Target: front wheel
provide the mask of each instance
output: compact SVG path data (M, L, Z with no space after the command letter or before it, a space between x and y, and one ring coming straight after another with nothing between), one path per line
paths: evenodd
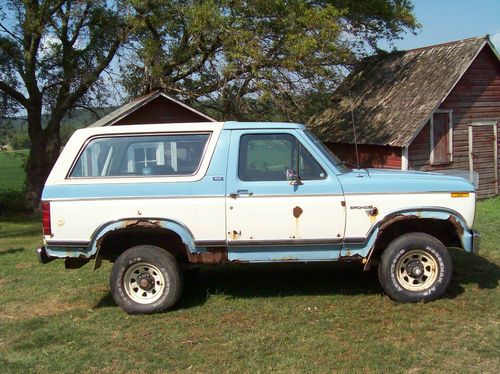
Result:
M182 274L174 256L162 248L148 245L143 245L130 248L120 255L113 266L110 278L110 285L113 298L118 305L128 313L133 314L161 312L172 307L180 297L182 290Z
M401 236L392 241L382 254L378 269L378 274L380 283L385 292L394 300L402 302L412 302L429 301L439 298L445 291L450 282L452 273L452 262L449 254L445 246L433 236L423 233L410 233Z

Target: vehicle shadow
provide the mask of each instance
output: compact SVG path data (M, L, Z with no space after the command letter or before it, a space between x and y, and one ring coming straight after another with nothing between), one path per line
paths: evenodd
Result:
M187 309L202 305L209 299L210 295L224 295L229 298L261 298L312 295L369 295L384 293L378 282L376 267L368 272L364 272L359 264L349 263L312 263L306 264L283 263L279 264L234 264L205 267L195 274L186 274L183 294L175 309ZM492 289L498 287L500 276L500 267L482 257L468 254L458 249L449 249L455 266L452 281L444 297L452 300L464 292L464 284L477 284L480 289ZM109 292L97 303L96 308L116 306Z

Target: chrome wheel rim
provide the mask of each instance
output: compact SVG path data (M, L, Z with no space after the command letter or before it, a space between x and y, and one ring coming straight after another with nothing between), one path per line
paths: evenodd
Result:
M140 262L132 265L125 271L124 278L124 288L128 296L134 301L141 304L149 304L154 302L160 298L166 288L166 284L164 276L157 267L144 262Z
M425 250L417 249L413 249L404 254L397 262L396 267L396 277L399 284L404 288L410 291L423 291L431 287L437 279L439 270L438 263L435 257Z

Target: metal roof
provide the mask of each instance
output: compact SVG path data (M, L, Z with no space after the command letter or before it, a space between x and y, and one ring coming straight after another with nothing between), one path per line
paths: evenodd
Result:
M416 49L375 55L362 60L354 70L337 89L332 98L333 106L312 117L308 124L314 132L323 142L353 143L352 113L354 116L358 143L365 144L386 145L404 147L410 144L426 123L434 111L440 106L483 48L487 45L495 55L499 56L487 36L462 40Z

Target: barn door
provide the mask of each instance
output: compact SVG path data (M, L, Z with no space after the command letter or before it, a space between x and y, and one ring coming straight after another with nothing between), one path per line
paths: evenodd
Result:
M468 129L469 141L469 165L470 179L472 180L474 171L479 174L479 181L477 189L477 193L478 197L483 198L497 195L499 191L499 182L498 147L498 123L494 121L488 121L486 122L474 122L470 124Z
M430 160L432 165L436 165L450 163L452 160L452 151L451 112L435 112L431 120L431 155Z

